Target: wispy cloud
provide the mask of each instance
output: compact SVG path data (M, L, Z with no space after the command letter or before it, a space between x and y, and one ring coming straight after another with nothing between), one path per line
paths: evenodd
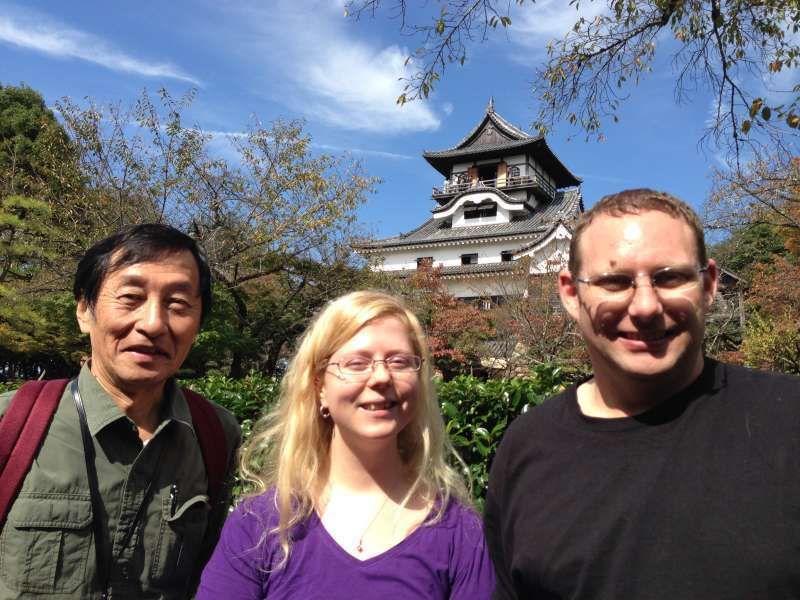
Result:
M314 149L335 152L343 152L360 155L372 156L394 160L418 160L418 157L409 155L379 150L343 146L312 142L311 145ZM230 151L235 150L235 144L234 140L239 140L247 138L251 133L243 131L201 130L195 130L211 137L210 144L218 149L227 145Z
M351 153L390 159L397 160L418 160L418 157L385 151L355 148L348 148L340 146L325 144L312 143L312 146L319 149L337 152L347 152Z
M367 29L355 26L344 18L341 6L326 0L276 0L267 6L255 5L248 8L238 7L240 19L229 35L236 36L236 46L249 61L256 61L262 72L270 74L263 83L268 84L272 95L293 108L301 107L308 116L339 128L369 132L398 133L437 130L441 121L428 102L412 102L400 107L396 102L404 87L401 79L410 75L412 66L404 63L409 52L395 45L386 46L356 38ZM231 11L226 7L226 16L231 17Z
M97 64L109 69L154 78L165 78L185 81L200 86L202 82L172 64L151 62L131 56L98 36L80 31L49 19L40 14L4 14L0 11L0 41L23 48L65 59L78 59Z
M233 131L211 130L198 130L198 132L204 134L209 135L213 138L242 139L247 138L250 133L243 131Z

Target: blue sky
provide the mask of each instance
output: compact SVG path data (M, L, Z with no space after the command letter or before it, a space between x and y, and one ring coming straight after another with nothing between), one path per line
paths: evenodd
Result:
M394 103L404 84L397 80L409 71L403 64L415 41L401 35L397 23L384 14L373 20L346 20L341 0L193 1L114 3L87 0L78 3L5 1L0 7L0 84L26 84L41 92L50 106L63 95L79 100L87 96L98 102L132 102L144 88L153 91L163 86L178 95L194 86L199 92L188 119L209 131L241 132L254 115L265 123L278 117L304 118L318 152L349 152L384 181L359 214L363 227L380 238L414 228L429 216L431 186L441 184L441 176L420 157L423 151L451 147L481 119L490 95L499 114L527 131L538 108L530 91L535 65L542 59L546 42L574 21L574 9L557 0L541 0L516 16L510 34L500 33L483 45L473 47L471 57L464 67L450 67L428 102L412 102L400 108ZM548 137L549 144L572 171L583 178L584 201L588 207L604 194L632 187L651 187L675 193L699 209L711 185L710 170L717 162L712 152L698 148L711 101L701 90L683 106L675 104L669 56L658 58L653 74L632 91L616 125L608 125L605 142L585 141L584 135L560 123Z

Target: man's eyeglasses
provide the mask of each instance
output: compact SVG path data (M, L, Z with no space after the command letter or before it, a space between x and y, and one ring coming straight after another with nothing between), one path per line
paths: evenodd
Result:
M697 286L701 281L702 273L708 270L708 266L697 268L666 267L656 271L651 274L639 273L635 275L624 273L604 273L586 278L575 277L576 281L587 285L602 296L617 299L630 299L633 295L634 289L641 286L638 280L643 277L648 279L655 293L660 297L667 297L676 296Z
M364 380L370 377L377 363L382 363L391 374L405 374L419 371L423 361L421 357L409 354L398 354L382 359L371 359L361 356L344 356L337 362L328 362L326 366L336 366L341 376L351 380Z

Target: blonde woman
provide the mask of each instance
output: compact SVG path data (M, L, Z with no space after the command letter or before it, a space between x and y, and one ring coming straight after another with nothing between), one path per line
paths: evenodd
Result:
M307 330L284 378L278 409L266 419L266 428L253 438L242 461L244 474L258 485L261 493L247 499L228 517L219 544L204 572L197 598L253 599L378 598L385 600L422 599L482 599L490 597L495 581L478 517L469 507L462 480L444 461L448 444L432 387L427 342L416 318L398 299L380 292L365 291L348 294L327 305Z

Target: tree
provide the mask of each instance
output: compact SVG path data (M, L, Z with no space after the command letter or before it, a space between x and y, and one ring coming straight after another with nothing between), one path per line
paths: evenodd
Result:
M537 365L550 364L567 364L579 371L585 370L588 360L584 344L571 319L563 309L558 295L557 278L560 263L550 265L549 273L530 275L530 260L524 258L519 260L511 281L504 285L504 301L492 310L491 318L496 330L496 347L504 354L503 358L507 365L505 374L510 376L520 371L532 371Z
M733 229L727 238L711 247L709 252L719 265L746 279L750 279L753 269L760 264L771 262L773 256L782 256L788 253L784 243L779 234L779 229L774 225L766 223L755 223L748 225L743 225Z
M239 325L236 304L231 294L220 286L216 289L214 309L198 338L185 365L196 373L202 373L209 367L221 367L239 356L238 371L254 369L267 374L280 374L286 357L292 351L296 339L302 334L313 315L329 300L350 291L375 286L375 278L369 270L357 268L350 264L349 256L343 256L331 264L324 264L317 261L293 259L291 267L244 285L237 292L247 307L247 321L243 331Z
M479 365L481 357L485 354L484 342L493 335L493 329L486 312L479 310L476 306L460 301L450 294L441 279L441 267L433 268L429 267L418 270L398 286L396 292L404 296L412 311L416 314L427 334L432 356L435 366L447 380L459 374L469 373L473 365Z
M790 161L784 164L768 165L760 161L753 164L748 172L750 176L737 178L725 187L729 195L721 193L713 198L716 203L712 205L719 226L734 226L731 235L715 249L723 264L735 265L749 280L746 301L748 319L743 329L739 349L725 356L757 367L796 373L800 372L800 260L800 207L797 182L797 163ZM742 207L738 212L730 209L735 203Z
M761 95L762 77L796 70L800 56L800 11L795 0L629 0L606 0L597 16L585 19L577 10L573 26L558 40L551 41L547 47L548 57L531 79L537 83L533 89L541 107L534 124L543 135L562 117L585 130L590 135L600 135L608 120L616 121L619 107L628 96L628 90L651 71L658 46L669 50L676 73L675 94L679 100L689 99L697 89L709 89L714 98L714 111L707 135L739 156L742 143L756 139L755 130L775 141L800 127L800 86L794 86L786 102L774 103ZM516 11L537 10L534 0L440 0L437 13L420 17L408 0L394 0L391 4L401 19L403 31L421 42L410 58L415 61L415 70L398 102L427 97L448 65L465 63L472 43L484 41L496 27L511 28ZM350 0L346 12L357 17L375 12L383 3L379 0ZM577 9L588 4L572 1Z
M32 165L26 178L6 176L1 181L8 188L38 193L35 198L5 193L0 218L0 236L45 236L28 247L49 249L59 260L45 261L17 292L31 299L35 293L66 293L77 258L91 243L125 225L143 222L165 222L194 236L206 252L215 280L222 318L209 321L220 330L200 337L209 349L224 339L232 351L212 356L217 365L240 377L251 364L274 366L282 349L298 331L297 323L288 324L292 314L303 322L326 293L339 289L327 278L345 270L359 271L350 259L349 242L356 231L355 212L378 182L364 173L361 164L348 158L314 153L302 122L277 120L267 126L254 119L246 133L229 136L236 157L228 161L208 150L213 136L185 123L183 116L194 98L193 91L178 99L160 89L155 100L145 91L133 106L99 106L89 100L81 104L66 98L56 104L62 120L61 146L47 145L45 151L21 162L19 153L9 152L6 173L18 174L22 165ZM28 274L32 270L15 258L18 272ZM270 318L284 323L284 329L268 327ZM61 168L70 178L50 180ZM281 318L268 314L272 309L285 311ZM55 184L60 184L67 193L55 194ZM29 266L38 255L31 254L26 260ZM259 357L265 347L269 358Z
M37 377L41 368L46 368L50 377L69 371L69 364L78 360L77 329L69 309L69 295L63 293L64 282L53 281L53 269L69 257L69 240L74 238L75 227L70 225L68 206L82 187L74 150L66 133L37 92L26 87L0 86L0 366L6 376L20 375ZM85 216L78 221L83 228L91 218Z
M748 307L751 314L746 325L740 351L744 363L751 366L796 374L800 374L800 254L795 251L785 255L774 255L770 261L755 265L748 300Z
M710 228L728 231L755 225L765 225L782 230L782 235L800 239L800 158L788 152L778 151L764 154L756 154L754 159L737 172L715 171L715 190L706 203L706 220Z

